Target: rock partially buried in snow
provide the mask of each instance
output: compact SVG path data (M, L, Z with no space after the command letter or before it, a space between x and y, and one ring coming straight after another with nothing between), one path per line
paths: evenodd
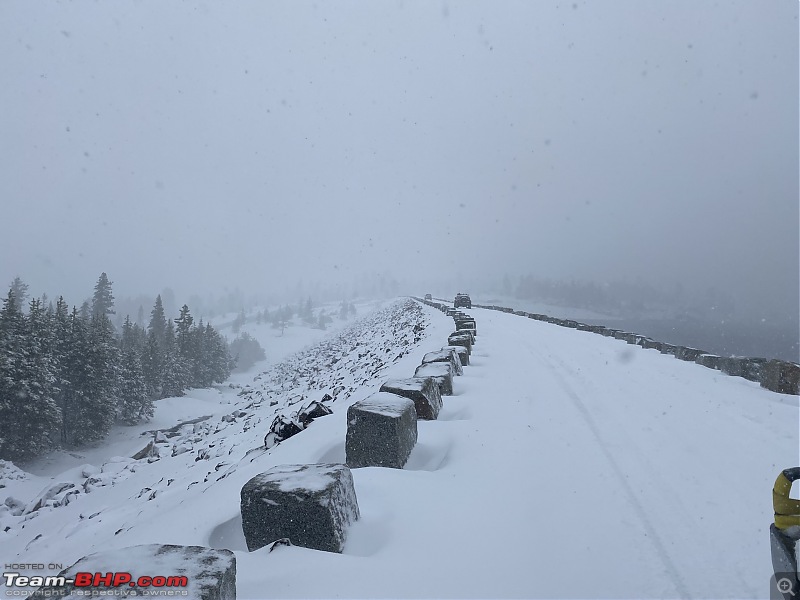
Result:
M442 399L437 382L432 377L417 377L413 378L388 380L380 387L380 392L387 392L413 400L418 419L433 420L437 418L442 406Z
M348 424L346 440L346 464L352 468L374 466L394 468L403 468L417 440L417 415L414 401L392 393L378 392L350 406L347 414Z
M675 348L675 357L681 360L693 362L700 356L707 353L703 350L689 347L677 346Z
M453 395L453 370L452 365L448 362L438 362L436 363L429 363L420 365L416 370L414 374L415 377L433 377L439 386L439 389L442 396Z
M464 336L468 337L471 345L475 345L476 339L474 332L470 329L461 329L451 333L450 336Z
M173 591L175 596L182 597L185 591L188 598L199 600L236 600L236 560L232 551L221 549L214 549L197 546L188 546L149 544L94 553L83 558L58 574L68 579L74 579L77 573L115 573L117 577L128 571L133 581L142 576L157 576L185 578L185 587L182 580L172 580L179 585L161 586L157 589ZM78 587L73 583L62 587L43 586L31 597L38 598L86 598L88 587ZM120 581L118 587L106 586L120 596L132 596L141 597L141 589Z
M773 359L766 362L761 369L761 376L760 383L762 387L780 393L798 395L800 379L800 365L776 359Z
M467 348L463 346L446 346L441 349L446 350L454 350L458 355L462 366L469 366L469 352Z
M248 549L254 551L282 538L288 538L292 544L318 550L341 553L345 542L348 528L360 515L351 472L347 466L339 464L309 464L305 465L280 465L250 479L241 490L241 503L242 525Z
M457 331L467 330L472 332L473 336L477 336L477 328L475 319L471 318L463 318L455 320L455 325Z
M662 343L660 350L661 354L667 354L675 356L678 347L674 345L666 343Z
M49 486L43 490L31 501L28 504L24 511L24 514L35 512L46 506L51 506L55 507L69 503L69 496L79 493L74 483L70 482L64 482L55 484Z
M463 332L459 332L448 335L448 345L453 345L466 347L467 351L471 353L472 343L472 336Z
M144 448L135 454L131 457L135 460L139 460L155 456L159 456L159 449L155 444L155 440L151 440Z
M696 363L706 367L712 369L720 370L723 358L719 356L710 354L700 354L695 360Z
M457 353L451 350L438 350L440 351L429 352L424 355L422 360L422 364L442 362L447 362L452 366L454 375L463 375L462 365L459 357Z
M728 375L742 377L752 381L761 382L761 372L767 361L765 358L731 357L724 357L721 362L720 369Z

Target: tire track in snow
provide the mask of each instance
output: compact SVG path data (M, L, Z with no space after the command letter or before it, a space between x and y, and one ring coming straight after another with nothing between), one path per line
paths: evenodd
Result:
M684 522L689 522L691 518L691 511L683 501L681 497L667 494L661 496L661 501L669 503L669 509L675 517ZM734 564L730 564L728 570L729 578L738 582L740 589L745 591L743 597L756 597L760 596L760 590L741 576L739 568ZM561 359L549 354L550 361L539 356L553 370L552 360L556 362L562 373L568 374L569 378L577 381L585 386L589 383L584 376L577 372ZM644 463L643 468L653 472L651 481L655 481L659 483L662 489L668 488L657 470L648 469L650 461L646 461L644 454L636 451L636 458ZM611 455L611 450L603 443L604 454ZM623 474L623 469L619 467L619 472ZM630 443L636 444L631 438ZM632 487L631 493L636 494Z
M642 504L615 458L608 448L595 422L585 404L560 373L559 367L535 350L533 346L526 341L520 340L530 353L540 359L546 364L557 383L568 396L590 430L603 454L606 458L635 512L647 532L647 536L655 550L678 594L682 598L693 598L688 588Z
M562 363L560 367L541 353L523 335L514 335L519 344L523 347L534 357L542 361L547 367L554 380L570 399L594 437L596 442L609 464L622 489L626 495L636 517L640 520L649 540L664 568L665 572L675 589L679 597L689 599L693 597L690 591L638 497L628 481L623 470L607 446L600 431L585 404L562 375L560 371L566 367Z

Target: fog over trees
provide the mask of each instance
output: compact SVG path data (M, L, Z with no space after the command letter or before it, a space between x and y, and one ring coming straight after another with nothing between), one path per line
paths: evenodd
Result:
M109 318L115 312L112 285L104 271L97 281L91 303L91 314L82 314L74 305L71 309L61 296L54 305L43 306L42 299L31 299L25 310L15 296L26 288L21 279L15 279L0 309L0 458L15 460L30 458L57 447L75 447L103 440L115 423L135 424L153 417L153 400L170 396L181 396L188 387L207 387L226 380L235 364L226 342L210 324L195 323L188 306L184 305L175 321L166 318L160 296L156 300L146 330L126 317L121 331L116 331Z

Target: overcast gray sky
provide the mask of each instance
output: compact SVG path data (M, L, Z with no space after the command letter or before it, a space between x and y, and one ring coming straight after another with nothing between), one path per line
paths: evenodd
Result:
M0 283L21 274L35 292L63 293L78 302L89 293L101 270L109 273L118 294L153 293L168 285L183 295L237 286L252 292L275 281L329 279L377 269L407 280L463 269L500 279L504 273L598 280L640 277L670 287L679 280L688 288L714 285L745 301L798 310L798 5L797 1L610 0L586 2L419 1L323 2L278 1L200 2L40 2L0 1Z

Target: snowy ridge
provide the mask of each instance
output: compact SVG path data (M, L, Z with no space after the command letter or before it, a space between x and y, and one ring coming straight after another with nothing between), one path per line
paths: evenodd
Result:
M154 430L141 459L114 456L99 467L87 464L66 472L32 498L16 498L14 482L26 480L30 475L5 460L0 465L0 485L8 495L0 506L0 540L4 558L38 555L53 547L54 536L70 542L58 545L58 560L65 566L92 552L144 543L185 543L186 531L174 537L166 533L154 536L153 521L185 504L191 507L197 494L213 496L225 479L243 469L242 477L248 478L267 469L259 467L256 460L271 453L263 448L263 436L276 413L289 414L307 395L328 392L338 401L333 410L347 412L344 402L359 389L361 396L381 383L380 375L388 366L401 358L421 342L428 319L415 301L404 298L371 313L340 332L292 356L255 377L254 385L243 386L229 413L219 418L198 418L167 429ZM196 543L208 545L208 540L189 536ZM30 557L26 562L41 562ZM228 501L234 509L238 503Z
M255 377L257 385L244 387L239 395L258 403L268 398L273 401L277 397L288 398L287 403L294 404L299 400L295 397L311 391L327 391L336 400L340 398L346 400L357 388L378 376L390 364L400 359L421 340L427 321L418 304L408 298L367 316L339 333L306 350L300 352L273 368Z

